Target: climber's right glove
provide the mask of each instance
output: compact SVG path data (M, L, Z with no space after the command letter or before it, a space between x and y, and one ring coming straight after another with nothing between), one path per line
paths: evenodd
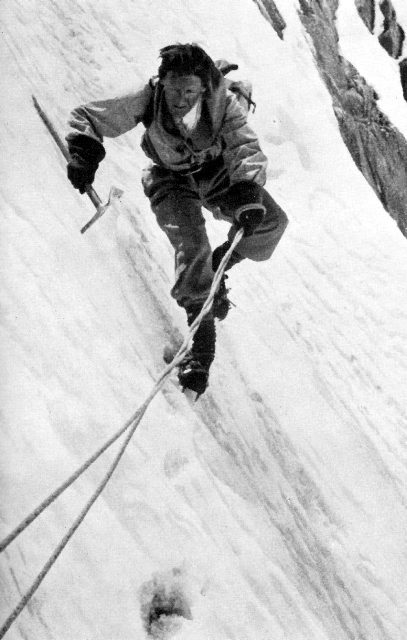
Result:
M68 178L74 187L82 194L86 191L86 187L92 184L94 180L96 171L101 160L105 157L106 153L102 144L93 138L80 134L68 141L68 146L70 157L67 167L67 172Z

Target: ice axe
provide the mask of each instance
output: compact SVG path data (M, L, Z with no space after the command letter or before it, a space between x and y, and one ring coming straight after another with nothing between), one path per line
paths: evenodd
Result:
M81 230L82 235L95 222L103 215L113 202L114 200L118 200L123 194L122 190L113 186L110 189L109 196L107 202L103 204L97 193L91 185L86 185L85 192L96 208L96 214L85 224ZM69 161L70 158L69 153L63 141L56 130L53 124L42 108L39 104L34 94L32 97L35 108L66 160Z

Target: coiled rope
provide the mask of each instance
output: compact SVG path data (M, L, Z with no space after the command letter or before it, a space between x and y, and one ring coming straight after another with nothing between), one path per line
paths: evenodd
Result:
M120 449L107 472L82 510L39 573L31 586L23 596L18 604L0 629L0 638L3 638L6 633L30 600L77 529L110 480L147 409L154 397L163 386L173 369L180 364L189 348L190 343L204 316L209 312L229 260L233 251L243 236L243 230L239 229L224 256L214 276L209 294L200 312L191 325L180 348L171 363L164 368L151 391L145 400L121 429L117 432L61 485L52 493L17 526L0 544L0 553L26 529L36 518L101 456L125 431L129 431Z

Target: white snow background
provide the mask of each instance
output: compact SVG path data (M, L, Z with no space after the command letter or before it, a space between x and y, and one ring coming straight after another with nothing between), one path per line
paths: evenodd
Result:
M241 66L232 76L253 80L258 111L249 117L269 158L268 189L290 217L290 226L271 261L259 264L244 262L230 273L231 297L236 305L218 331L217 357L212 368L210 389L193 407L177 387L175 373L147 411L115 475L8 634L6 640L143 640L151 637L184 640L403 640L407 626L407 458L407 243L355 165L340 136L328 93L318 73L294 0L276 2L287 23L282 42L251 0L136 0L3 0L0 6L1 28L1 364L1 528L4 536L125 422L146 397L163 367L162 348L174 332L185 332L185 316L169 295L173 274L172 250L158 226L140 187L140 175L146 160L138 146L143 127L106 143L107 154L94 185L103 200L112 183L125 190L124 199L83 235L78 231L94 213L90 200L74 191L66 178L64 159L32 106L33 93L64 136L69 110L85 100L113 96L141 84L157 71L159 47L175 42L199 42L213 58L225 57ZM115 445L8 548L1 556L2 620L10 614L101 479L119 446ZM360 21L363 47L349 45L358 17L349 0L341 0L339 18L345 53L375 87L401 128L404 113L396 66ZM191 614L148 636L142 619L154 586L166 585L181 594ZM227 225L206 214L212 246L225 240Z

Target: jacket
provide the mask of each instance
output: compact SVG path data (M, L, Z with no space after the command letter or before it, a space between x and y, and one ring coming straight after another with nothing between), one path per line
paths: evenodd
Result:
M261 150L257 136L247 123L246 113L233 93L227 89L227 84L223 76L217 88L207 91L203 98L201 116L197 126L187 137L183 136L176 126L166 107L163 85L156 79L152 79L138 91L110 99L92 102L79 106L72 111L68 122L70 129L66 137L68 143L80 135L86 135L103 144L103 137L116 137L129 131L143 121L146 127L141 145L145 153L154 163L176 172L191 173L206 163L222 155L229 174L231 184L243 181L252 181L262 186L266 183L267 158Z

